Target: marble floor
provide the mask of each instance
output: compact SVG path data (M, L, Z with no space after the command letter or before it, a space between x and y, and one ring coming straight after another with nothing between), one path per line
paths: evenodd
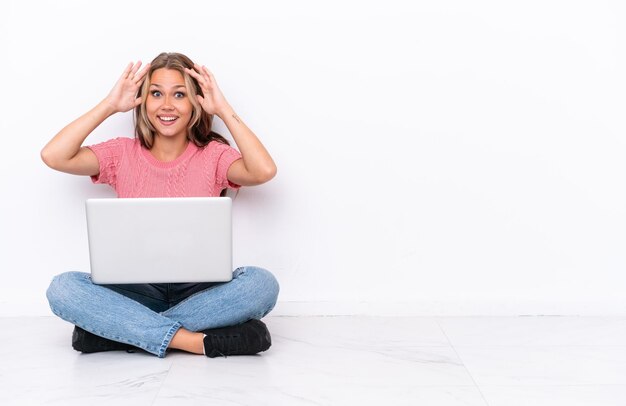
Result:
M263 355L212 359L173 351L163 360L141 352L131 354L123 352L80 354L72 350L70 343L72 326L53 317L0 318L3 328L0 350L0 405L252 405L487 405L491 406L554 405L626 405L626 317L476 317L454 318L380 317L269 317L265 319L273 337L273 347Z

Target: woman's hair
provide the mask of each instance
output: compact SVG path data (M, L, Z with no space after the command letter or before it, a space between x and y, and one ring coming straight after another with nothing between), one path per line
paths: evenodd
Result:
M211 130L213 120L213 116L205 112L197 99L197 95L204 96L202 91L196 79L189 75L184 68L194 69L194 63L185 55L178 53L160 53L151 63L143 84L139 90L137 96L141 97L142 101L140 105L135 108L135 125L136 135L144 148L151 149L154 143L155 129L148 118L146 107L146 102L150 87L152 74L157 70L163 68L179 71L183 76L189 99L193 107L193 112L188 125L188 131L187 138L195 144L200 147L206 146L210 141L217 141L225 144L229 144L225 138Z

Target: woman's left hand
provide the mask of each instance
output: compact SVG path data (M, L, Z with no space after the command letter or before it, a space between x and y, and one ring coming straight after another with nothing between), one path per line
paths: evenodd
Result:
M225 113L230 107L223 94L219 88L213 74L204 66L194 64L194 69L185 69L189 74L198 81L199 85L203 92L204 96L197 95L197 98L203 109L209 114L213 115L215 114L219 116Z

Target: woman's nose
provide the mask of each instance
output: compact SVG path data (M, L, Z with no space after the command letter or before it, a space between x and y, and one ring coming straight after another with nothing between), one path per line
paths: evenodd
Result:
M163 99L163 103L162 107L165 108L172 108L173 106L171 97L166 95Z

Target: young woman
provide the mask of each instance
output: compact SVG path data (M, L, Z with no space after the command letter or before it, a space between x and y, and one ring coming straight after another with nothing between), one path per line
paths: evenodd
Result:
M219 196L223 189L263 184L274 177L277 167L261 142L236 114L223 95L210 71L180 53L162 53L141 71L141 62L129 64L107 97L91 110L62 129L41 151L42 160L51 168L72 174L91 176L93 182L109 184L116 190L118 197L182 197ZM56 315L74 324L73 346L77 351L90 352L139 348L163 358L169 347L207 356L254 354L268 349L272 341L265 325L260 321L275 305L279 289L278 283L269 271L256 267L242 267L234 271L232 281L225 283L173 284L94 285L88 273L68 272L55 276L47 292L50 307ZM86 147L81 146L89 134L109 116L135 108L136 138L118 138ZM211 130L214 114L223 120L237 145L239 152L228 145L225 139Z

